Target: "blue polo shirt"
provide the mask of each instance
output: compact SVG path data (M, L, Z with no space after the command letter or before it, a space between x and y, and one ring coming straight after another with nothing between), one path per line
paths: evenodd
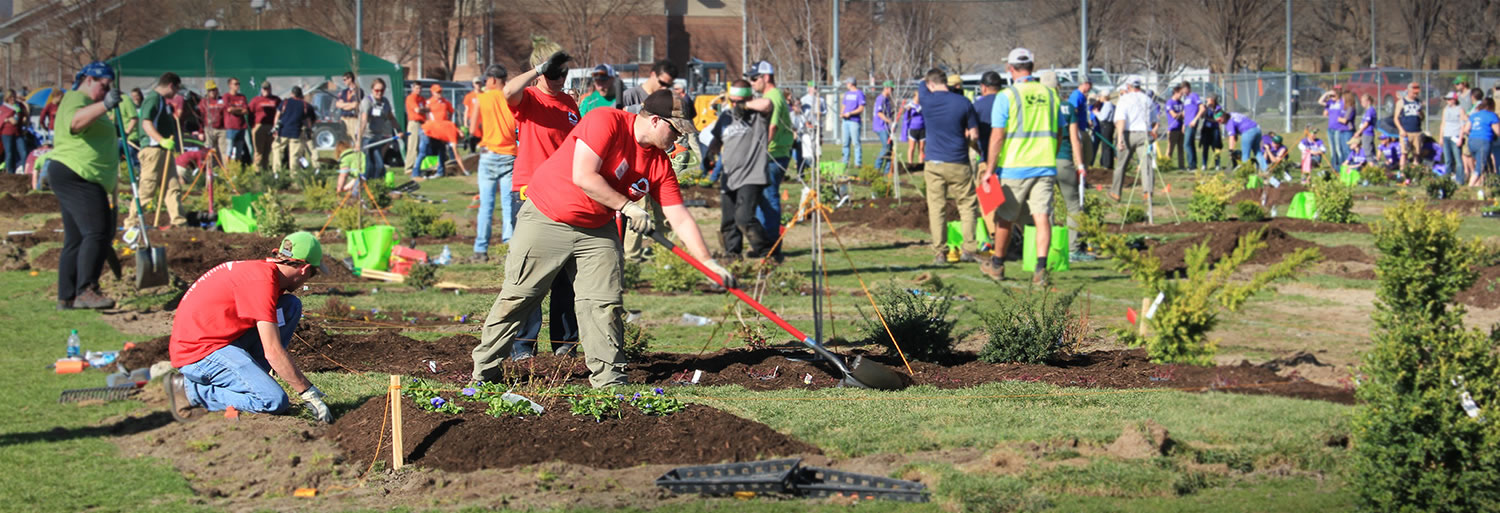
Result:
M1087 96L1080 91L1075 89L1069 96L1067 103L1071 106L1072 112L1077 113L1090 112ZM1089 119L1084 116L1077 116L1073 119L1073 123L1079 124L1081 133L1089 128Z
M993 94L981 96L974 101L973 106L978 119L978 146L980 150L980 158L983 159L987 158L988 152L988 146L992 125L992 110L996 95Z
M1019 179L1052 176L1056 175L1056 165L1043 167L1001 167L1000 174L1002 179ZM1009 94L1003 91L996 96L992 110L992 127L1008 129L1009 113ZM1054 118L1058 121L1053 125L1051 132L1057 133L1065 112L1059 104L1059 115ZM1034 75L1020 80L1028 82L1038 80Z
M971 102L962 95L945 91L939 92L929 91L924 84L918 87L919 100L925 120L926 130L926 160L951 163L963 163L968 161L968 149L965 131L970 128L978 128L978 119Z

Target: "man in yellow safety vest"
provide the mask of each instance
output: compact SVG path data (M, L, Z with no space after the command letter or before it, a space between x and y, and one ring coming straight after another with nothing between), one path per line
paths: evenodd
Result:
M1033 74L1034 56L1028 49L1018 48L1009 52L1007 68L1013 85L996 96L992 112L992 129L986 159L979 176L980 187L989 192L988 181L992 173L998 172L1006 200L994 212L996 228L994 236L996 246L991 258L981 260L981 271L992 279L1002 280L1004 276L1004 257L1008 248L1011 227L1028 209L1036 228L1037 260L1033 280L1034 285L1048 284L1047 257L1051 236L1050 218L1053 199L1054 178L1056 174L1057 136L1060 102L1056 91L1041 84Z

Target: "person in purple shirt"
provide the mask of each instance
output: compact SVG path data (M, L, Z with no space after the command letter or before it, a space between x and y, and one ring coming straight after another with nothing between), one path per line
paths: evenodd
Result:
M1354 134L1352 128L1347 122L1346 111L1352 109L1352 106L1347 106L1342 97L1341 86L1335 85L1333 90L1324 93L1320 100L1324 108L1323 112L1327 120L1327 127L1330 137L1331 151L1330 156L1333 162L1342 162L1350 140Z
M1278 134L1272 133L1268 136L1263 138L1262 159L1267 167L1275 166L1280 163L1286 160L1289 155L1289 148L1283 144L1283 138Z
M891 134L891 128L894 124L895 114L894 104L892 97L893 82L887 79L882 85L882 91L875 101L874 106L875 116L872 120L872 128L882 146L880 153L876 161L876 170L885 173L889 173L893 150Z
M913 163L918 161L919 156L921 160L925 160L925 120L918 96L914 93L912 98L905 103L898 114L898 118L901 119L909 141L907 149L907 163Z
M1216 115L1216 121L1224 127L1224 134L1230 138L1230 148L1239 147L1241 160L1255 159L1260 170L1264 170L1266 166L1264 155L1260 153L1261 149L1261 131L1259 126L1255 121L1245 114L1222 111Z
M1182 99L1185 93L1183 83L1174 87L1171 95L1166 104L1165 112L1167 116L1168 128L1169 156L1175 159L1177 168L1184 169L1184 141L1185 105Z
M1359 145L1364 151L1367 157L1375 155L1375 126L1377 122L1377 112L1374 105L1374 99L1369 93L1361 96L1361 107L1363 107L1363 113L1359 118L1359 126L1356 132L1359 138Z
M1304 137L1299 143L1299 147L1302 157L1301 163L1302 177L1302 183L1305 185L1309 183L1312 169L1321 165L1327 152L1327 147L1319 137L1316 129L1310 126L1304 129ZM1330 162L1339 162L1335 160Z
M1183 145L1186 155L1186 169L1195 169L1198 163L1197 156L1198 135L1202 120L1198 117L1202 106L1202 98L1192 90L1191 85L1187 82L1182 82L1181 86L1184 92L1182 100L1183 104L1183 119L1185 120Z
M864 93L858 88L857 80L852 76L845 79L847 88L842 98L842 106L840 113L842 120L842 135L841 139L842 149L841 161L854 167L862 166L862 154L861 139L862 131L861 116L865 109L866 101ZM849 160L852 147L853 161Z
M1378 149L1380 156L1384 158L1386 167L1390 169L1399 169L1401 148L1397 141L1397 136L1384 134Z

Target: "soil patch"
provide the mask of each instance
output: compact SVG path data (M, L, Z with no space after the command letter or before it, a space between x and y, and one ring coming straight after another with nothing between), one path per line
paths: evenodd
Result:
M614 470L645 464L708 464L807 454L822 454L817 447L784 435L763 424L744 419L705 405L690 405L676 414L663 417L645 415L626 407L624 416L597 421L590 417L570 414L564 401L553 401L542 416L497 418L484 413L485 403L454 400L466 409L458 415L429 412L413 407L403 409L404 450L408 462L419 466L459 472L537 464L558 461ZM385 397L377 397L339 418L326 434L353 459L368 453L383 431L387 408Z
M1479 269L1479 277L1472 286L1456 295L1455 302L1475 307L1490 309L1500 307L1500 266L1492 266Z
M1369 225L1354 223L1345 224L1320 222L1302 219L1279 217L1266 222L1255 223L1247 222L1185 222L1177 224L1164 224L1151 225L1143 223L1120 225L1112 223L1108 226L1111 232L1118 233L1160 234L1169 233L1196 233L1221 229L1225 226L1244 225L1254 227L1266 226L1283 230L1287 232L1336 233L1369 233Z
M1113 178L1113 170L1108 168L1096 167L1091 167L1086 169L1085 182L1088 187L1102 186L1107 189L1111 186ZM1126 170L1123 179L1123 183L1128 187L1134 180L1134 174L1132 170Z
M720 204L719 190L715 187L683 186L679 190L684 201L701 200L704 208L719 208Z
M1447 200L1428 200L1427 205L1432 209L1445 212L1453 212L1462 215L1472 215L1492 205L1492 202L1488 200L1462 200L1451 199Z
M1169 271L1181 271L1186 269L1186 252L1192 247L1205 242L1209 245L1209 261L1215 261L1233 252L1238 246L1240 238L1260 228L1252 223L1219 223L1209 225L1205 233L1168 242L1155 247L1155 255L1160 259L1162 268ZM1373 263L1373 259L1357 247L1350 245L1329 247L1292 237L1280 228L1272 227L1265 229L1263 236L1266 246L1257 251L1246 263L1269 265L1275 264L1288 255L1303 248L1316 247L1321 251L1324 262L1350 262Z
M255 234L218 232L186 228L174 228L166 231L158 230L150 233L149 237L153 245L167 248L169 270L185 282L190 284L203 274L220 264L230 261L262 259L270 255L280 243L279 239ZM318 284L352 282L357 280L353 273L343 266L334 255L325 255L323 271L309 283ZM56 269L61 248L52 248L35 258L31 264L37 268L51 270ZM122 267L128 275L133 273L134 256L121 256Z
M32 190L31 175L6 173L0 176L0 194L6 193L18 195L26 194Z
M871 200L856 200L842 208L834 210L830 215L830 219L838 225L863 225L877 229L909 229L928 230L927 207L925 201L921 196L913 196L909 198L903 198L899 204L894 198L883 198ZM958 210L949 201L944 210L945 219L958 220Z
M27 214L50 213L60 212L60 206L55 196L50 194L23 194L8 193L0 195L0 214L18 217Z
M1243 201L1251 201L1262 205L1269 212L1271 206L1288 206L1296 194L1309 190L1306 186L1300 184L1284 184L1280 187L1266 187L1242 190L1230 199L1229 204L1232 212L1236 205ZM1280 207L1279 212L1283 213L1287 210ZM1264 202L1262 203L1262 194L1264 194Z

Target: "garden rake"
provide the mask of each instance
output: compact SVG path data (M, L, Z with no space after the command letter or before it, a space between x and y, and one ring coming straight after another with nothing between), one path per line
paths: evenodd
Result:
M740 289L726 286L715 273L659 232L654 232L652 236L656 243L668 248L686 262L779 326L823 358L831 362L844 377L840 384L864 388L887 390L897 390L905 388L909 382L905 376L886 366L857 356L852 364L846 365L843 359L824 348L820 342L798 330L776 314Z

